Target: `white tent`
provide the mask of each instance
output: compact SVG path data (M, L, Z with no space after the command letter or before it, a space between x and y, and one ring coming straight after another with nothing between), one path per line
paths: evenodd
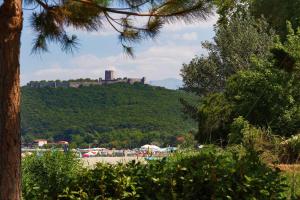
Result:
M155 145L151 145L147 144L145 146L144 144L141 148L142 150L146 150L150 149L154 151L159 151L160 149L161 148Z

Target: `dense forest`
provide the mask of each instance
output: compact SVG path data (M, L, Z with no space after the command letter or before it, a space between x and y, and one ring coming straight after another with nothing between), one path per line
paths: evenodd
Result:
M38 88L22 87L22 101L21 122L23 141L28 142L38 138L45 138L51 141L64 140L70 141L77 146L86 146L90 144L100 145L108 147L135 147L147 143L156 143L159 145L172 145L176 144L176 137L187 133L191 130L195 128L195 123L190 120L185 120L182 115L179 99L185 97L195 102L196 97L185 92L181 91L170 90L163 88L140 84L129 85L127 84L113 84L115 85L83 87L79 88Z

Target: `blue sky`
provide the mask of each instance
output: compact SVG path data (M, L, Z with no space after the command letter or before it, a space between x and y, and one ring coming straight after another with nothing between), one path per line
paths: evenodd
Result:
M24 11L24 27L22 35L21 58L21 84L23 85L32 80L54 80L59 79L63 80L79 78L96 78L103 77L105 69L112 69L116 70L117 75L121 77L139 77L146 76L147 80L159 80L169 78L175 78L180 79L180 69L183 63L189 62L195 55L199 55L205 53L201 46L201 41L207 40L211 40L213 36L213 24L217 21L214 15L206 21L201 21L191 24L187 24L180 22L165 25L161 32L155 40L146 40L134 46L135 58L133 59L123 54L122 48L118 41L116 33L108 26L102 31L89 33L81 31L74 32L78 37L80 41L80 49L71 55L63 53L56 45L50 45L50 52L39 55L32 55L31 50L34 33L28 24L28 11Z

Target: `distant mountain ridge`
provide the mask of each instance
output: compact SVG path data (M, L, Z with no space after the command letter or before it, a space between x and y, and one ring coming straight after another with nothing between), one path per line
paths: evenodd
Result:
M95 143L101 146L118 147L135 147L141 144L149 143L154 141L165 144L176 144L176 136L181 135L196 127L195 123L191 121L185 121L182 116L180 98L187 98L193 102L196 97L181 91L168 90L164 88L141 84L132 84L119 83L110 85L82 87L78 88L33 88L26 86L21 88L22 94L21 111L21 132L25 141L30 141L40 138L51 140L68 140L80 146Z
M166 78L168 79L156 80L150 81L149 84L155 86L166 87L164 88L175 90L181 88L183 84L183 81L175 78Z

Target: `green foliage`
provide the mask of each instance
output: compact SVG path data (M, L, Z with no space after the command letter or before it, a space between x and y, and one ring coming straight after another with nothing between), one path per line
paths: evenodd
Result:
M269 27L268 23L262 19L258 20L255 19L247 13L243 14L238 14L234 15L226 25L222 25L217 26L216 34L215 39L215 49L219 49L220 58L223 62L225 66L219 66L227 71L227 75L231 75L240 70L246 70L252 68L252 58L254 57L257 59L265 59L271 55L269 51L273 47L274 43L274 33Z
M67 33L71 26L74 30L80 29L88 31L100 31L103 27L104 22L108 24L119 34L119 38L121 45L126 53L133 56L133 51L131 47L132 43L141 41L142 39L153 38L158 34L163 24L175 21L179 19L191 21L197 19L205 19L212 11L212 6L211 2L206 0L180 1L142 0L121 0L117 1L107 0L80 1L57 1L55 0L50 2L42 0L25 0L25 5L35 6L31 15L31 26L36 34L33 44L33 52L48 51L48 42L58 43L63 51L70 52L77 48L78 44L77 36ZM137 17L142 17L147 20L138 21Z
M79 146L86 144L97 144L109 147L137 147L143 144L152 142L156 140L163 144L176 144L176 135L183 134L194 128L195 124L190 120L183 120L181 113L179 99L185 97L193 102L196 98L181 91L173 91L162 88L139 84L132 85L124 84L116 84L105 86L96 86L77 88L39 88L22 87L22 103L21 122L22 134L25 140L30 140L36 138L43 138L53 140L65 140L70 141Z
M211 98L211 95L205 94L200 101L199 106L190 106L187 102L183 102L187 113L199 122L199 141L203 142L201 135L209 130L209 134L216 135L211 137L215 143L220 137L220 133L224 139L227 137L233 119L241 116L251 124L262 129L270 129L274 134L282 136L290 136L300 131L300 85L299 81L300 77L300 31L294 31L289 23L288 28L289 34L283 43L277 38L272 49L265 49L261 52L267 51L261 56L254 56L249 58L248 68L237 70L226 80L225 90L218 95L223 97L222 101ZM241 136L234 132L230 137L236 142L241 141ZM187 77L191 74L196 77L201 79L202 76L188 72ZM231 50L224 51L230 55L235 55ZM206 117L195 115L195 113L203 113ZM223 60L234 58L227 55ZM238 62L234 65L238 66L239 59L232 59ZM222 45L227 44L226 41L221 41ZM239 125L235 121L233 126ZM197 91L202 92L201 87ZM202 127L207 127L211 129L204 129ZM210 103L205 104L208 99Z
M290 27L290 33L287 37L286 42L282 43L278 40L272 52L274 53L274 58L266 60L256 60L254 63L255 68L249 70L241 71L234 75L228 80L225 93L229 101L233 103L234 111L237 115L241 115L252 124L258 126L269 127L276 133L280 135L285 135L289 136L296 133L299 129L299 111L300 107L299 86L299 79L300 75L299 67L300 36L299 32L294 33L294 32Z
M180 199L204 199L220 198L221 199L225 197L228 199L284 199L281 193L285 187L281 182L278 171L271 169L261 162L254 151L250 149L245 150L239 149L229 149L225 150L215 148L205 147L200 152L177 155L173 166L179 166L187 169L186 175L183 179L183 191L187 191ZM189 190L195 191L191 193L188 193ZM190 172L192 176L188 176ZM197 177L196 179L192 177Z
M270 127L276 132L280 134L290 135L297 130L285 125L294 122L282 120L294 120L293 116L295 115L294 110L295 101L290 88L291 86L289 82L289 75L282 71L274 69L269 69L265 67L259 70L251 70L238 72L237 74L232 76L228 81L226 87L226 96L233 105L233 109L236 115L242 116L252 124L266 127Z
M109 132L96 132L90 137L94 138L101 147L114 148L128 148L133 149L131 148L139 147L145 144L155 144L159 146L177 145L178 142L176 138L183 134L178 132L160 131L143 131L136 129L123 129L119 130L113 130ZM83 144L79 140L78 145ZM76 140L73 140L73 136L71 141L76 142Z
M286 21L291 21L293 25L294 29L300 26L299 14L300 12L300 1L298 0L253 0L251 4L250 9L253 15L259 18L262 16L264 16L268 22L277 32L279 34L284 38L287 33L286 25Z
M227 141L227 136L229 129L228 125L232 120L232 107L223 94L224 93L216 93L214 94L210 94L202 98L201 98L200 102L196 105L192 105L189 103L182 100L184 107L183 113L189 116L193 119L198 122L198 132L195 137L200 143L215 143L222 144Z
M57 199L58 195L62 193L64 189L75 183L77 177L81 174L83 169L81 164L79 160L72 154L65 154L62 152L47 152L42 155L35 155L28 156L22 160L22 193L24 199L33 200L40 200Z
M275 135L269 130L264 130L260 128L257 128L252 125L246 120L242 117L235 118L231 126L231 131L229 135L229 145L237 144L241 144L249 148L255 149L255 151L259 153L260 158L267 163L299 163L300 159L300 135L294 135L287 139L282 138Z
M183 78L184 86L184 90L195 93L201 96L203 96L212 92L216 92L222 90L224 87L224 81L226 75L221 70L219 66L222 65L214 54L213 54L208 57L201 56L193 58L188 64L183 64L181 71L181 75Z
M216 11L218 14L219 15L218 24L220 24L224 25L229 23L230 19L236 15L241 14L245 14L248 10L249 4L249 0L213 0L213 2L216 7Z
M276 32L276 33L280 35L283 40L288 33L288 31L286 28L286 21L290 21L295 29L299 27L300 23L299 17L300 5L300 0L214 0L214 4L215 4L217 8L217 12L220 17L218 21L219 24L227 24L230 22L231 18L238 14L244 14L248 12L257 19L265 19Z
M283 172L284 176L287 176L286 183L289 187L289 189L286 193L286 197L287 195L288 199L294 200L298 200L300 197L300 170L298 167L298 171L295 166L294 168L292 165L292 170L290 170Z
M255 152L250 150L236 149L231 149L225 150L208 146L200 151L195 151L181 152L161 161L152 161L146 164L133 162L125 164L112 165L103 163L98 163L94 168L82 171L79 174L72 171L72 174L76 174L76 181L72 181L67 185L61 185L58 193L44 193L44 191L56 186L56 182L47 182L42 188L38 187L37 192L28 191L24 199L79 199L83 200L94 199L195 199L279 199L285 199L284 194L287 188L278 170L270 168L269 166L261 162ZM24 180L24 184L35 182L38 186L42 183L39 179L44 179L52 174L52 170L47 170L42 176L34 170L27 171L27 177L32 178ZM42 167L46 161L45 159L38 159ZM60 171L61 167L56 165L56 170ZM31 163L25 162L23 167L29 168L25 166ZM52 157L59 160L63 157ZM55 163L65 164L65 163L56 161ZM61 176L69 180L68 176Z
M291 72L292 75L297 77L298 79L299 77L300 63L300 28L294 29L292 27L291 23L287 21L287 25L286 25L288 32L284 42L280 42L278 38L277 37L277 41L275 44L275 50L281 51L285 53L285 57L278 57L276 53L274 56L276 62L275 65L276 65L280 68L283 69L288 72Z
M199 132L197 136L198 141L202 143L214 143L216 142L220 144L227 140L228 126L226 126L231 119L231 112L232 112L230 103L226 99L224 95L220 93L215 93L217 94L212 94L202 99L202 100L198 107Z
M244 136L243 134L244 130L249 128L249 122L247 121L242 117L237 117L239 118L235 118L230 128L230 132L228 136L228 142L234 144L238 144L242 143Z
M252 56L261 59L265 58L271 55L269 51L273 44L274 35L272 31L269 31L267 23L263 20L256 20L248 14L245 15L234 15L228 24L220 24L215 28L216 35L213 43L209 42L205 42L201 45L208 51L208 56L200 56L196 57L188 64L184 64L181 70L181 74L183 78L184 85L184 89L195 93L201 96L204 96L210 93L223 91L225 86L226 79L233 74L240 70L252 68L251 62Z

